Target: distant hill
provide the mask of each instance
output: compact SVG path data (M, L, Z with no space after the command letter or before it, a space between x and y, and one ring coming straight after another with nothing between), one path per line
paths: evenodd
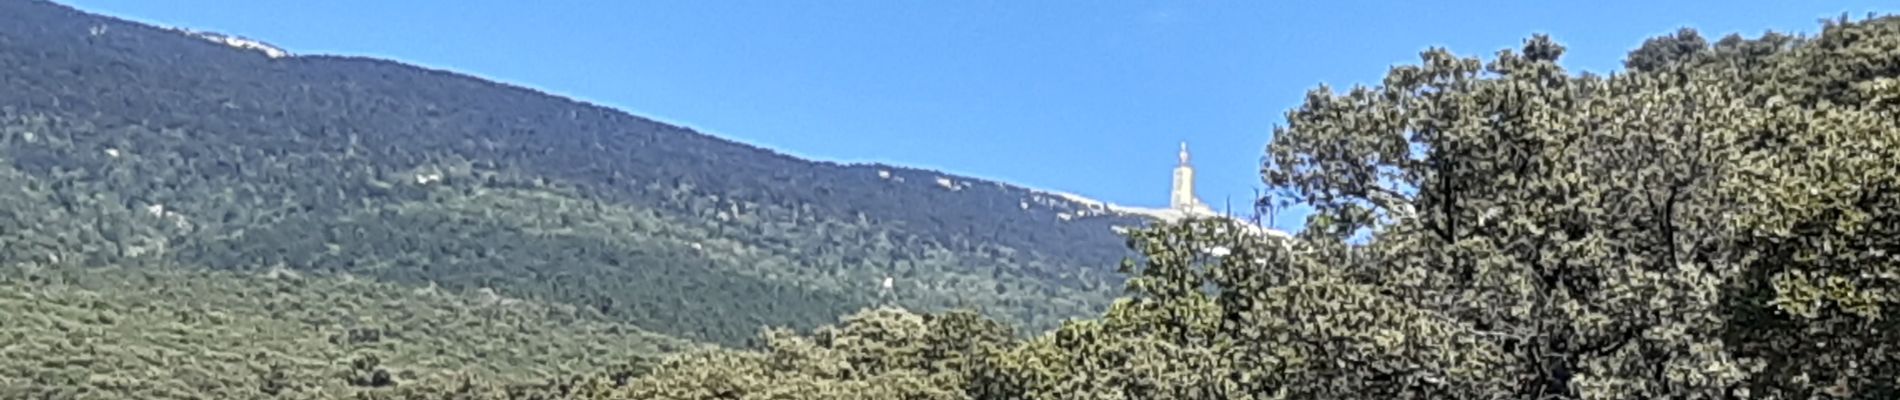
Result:
M506 296L587 307L656 331L693 339L738 344L764 324L809 327L867 305L888 301L925 309L966 306L1034 329L1099 311L1120 288L1112 267L1129 254L1112 227L1144 224L1148 217L1051 193L920 169L808 161L585 103L458 74L368 58L290 55L261 41L141 25L37 0L0 0L0 176L20 192L0 194L0 262L64 266L176 265L238 270L338 271L408 285L436 285L455 290L489 289ZM884 294L877 283L893 275L895 289Z

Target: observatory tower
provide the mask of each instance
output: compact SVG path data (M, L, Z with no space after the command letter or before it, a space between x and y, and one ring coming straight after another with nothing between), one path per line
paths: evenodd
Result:
M1195 196L1194 191L1194 172L1190 162L1190 158L1186 142L1182 142L1179 154L1179 163L1173 173L1173 182L1171 192L1170 208L1185 213L1191 213L1197 211L1203 207Z

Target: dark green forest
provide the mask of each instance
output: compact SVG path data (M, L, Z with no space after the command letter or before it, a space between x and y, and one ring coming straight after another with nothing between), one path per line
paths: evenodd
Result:
M1518 47L1477 58L1434 47L1391 69L1376 85L1315 88L1268 133L1259 172L1270 206L1303 205L1315 210L1297 237L1271 236L1229 217L1166 222L1112 215L1065 219L1087 205L1041 199L1035 191L975 180L946 189L931 170L811 163L614 111L484 81L377 60L315 56L278 58L34 0L0 2L0 188L0 227L0 398L686 399L1900 399L1900 140L1900 16L1826 20L1814 34L1707 37L1689 29L1644 41L1613 74L1566 70L1561 39L1533 34ZM907 284L887 296L874 290L886 274Z

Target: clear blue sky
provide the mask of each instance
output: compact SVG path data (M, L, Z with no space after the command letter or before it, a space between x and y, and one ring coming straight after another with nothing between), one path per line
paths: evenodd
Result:
M1874 1L1483 1L1465 2L965 1L875 0L777 1L433 1L67 0L82 9L150 23L230 33L267 41L294 52L376 56L465 73L562 94L812 159L909 165L1063 191L1130 205L1164 206L1177 142L1187 140L1194 149L1203 200L1218 206L1229 197L1242 204L1260 184L1257 165L1272 129L1311 86L1377 82L1393 63L1410 62L1428 46L1444 46L1463 55L1487 55L1518 44L1532 33L1549 33L1568 47L1567 66L1603 73L1619 68L1621 56L1647 38L1688 25L1713 38L1729 33L1816 32L1820 18L1900 10ZM1298 226L1285 217L1275 225Z

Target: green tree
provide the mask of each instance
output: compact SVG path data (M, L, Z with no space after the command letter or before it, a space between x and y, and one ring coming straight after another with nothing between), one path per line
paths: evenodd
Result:
M625 388L613 393L616 398L670 399L966 399L959 370L932 369L952 360L976 356L956 351L933 353L959 347L953 343L968 343L970 336L932 338L934 332L970 332L944 325L935 330L924 316L893 308L870 309L844 318L839 325L821 327L808 337L782 328L767 329L759 336L763 346L760 352L719 349L686 354L668 360L648 375L630 382Z
M1569 75L1556 62L1564 49L1541 35L1487 62L1432 49L1418 65L1396 66L1381 85L1335 93L1322 86L1277 130L1263 169L1263 178L1289 198L1315 205L1311 238L1339 243L1364 264L1353 280L1473 330L1507 355L1513 398L1615 398L1842 397L1879 398L1893 394L1895 361L1890 331L1894 281L1895 188L1900 132L1894 110L1900 19L1832 22L1817 39L1796 41L1774 33L1757 40L1725 39L1711 48L1691 30L1650 41L1627 61L1632 71L1609 76ZM1364 245L1343 245L1353 234L1371 238Z

